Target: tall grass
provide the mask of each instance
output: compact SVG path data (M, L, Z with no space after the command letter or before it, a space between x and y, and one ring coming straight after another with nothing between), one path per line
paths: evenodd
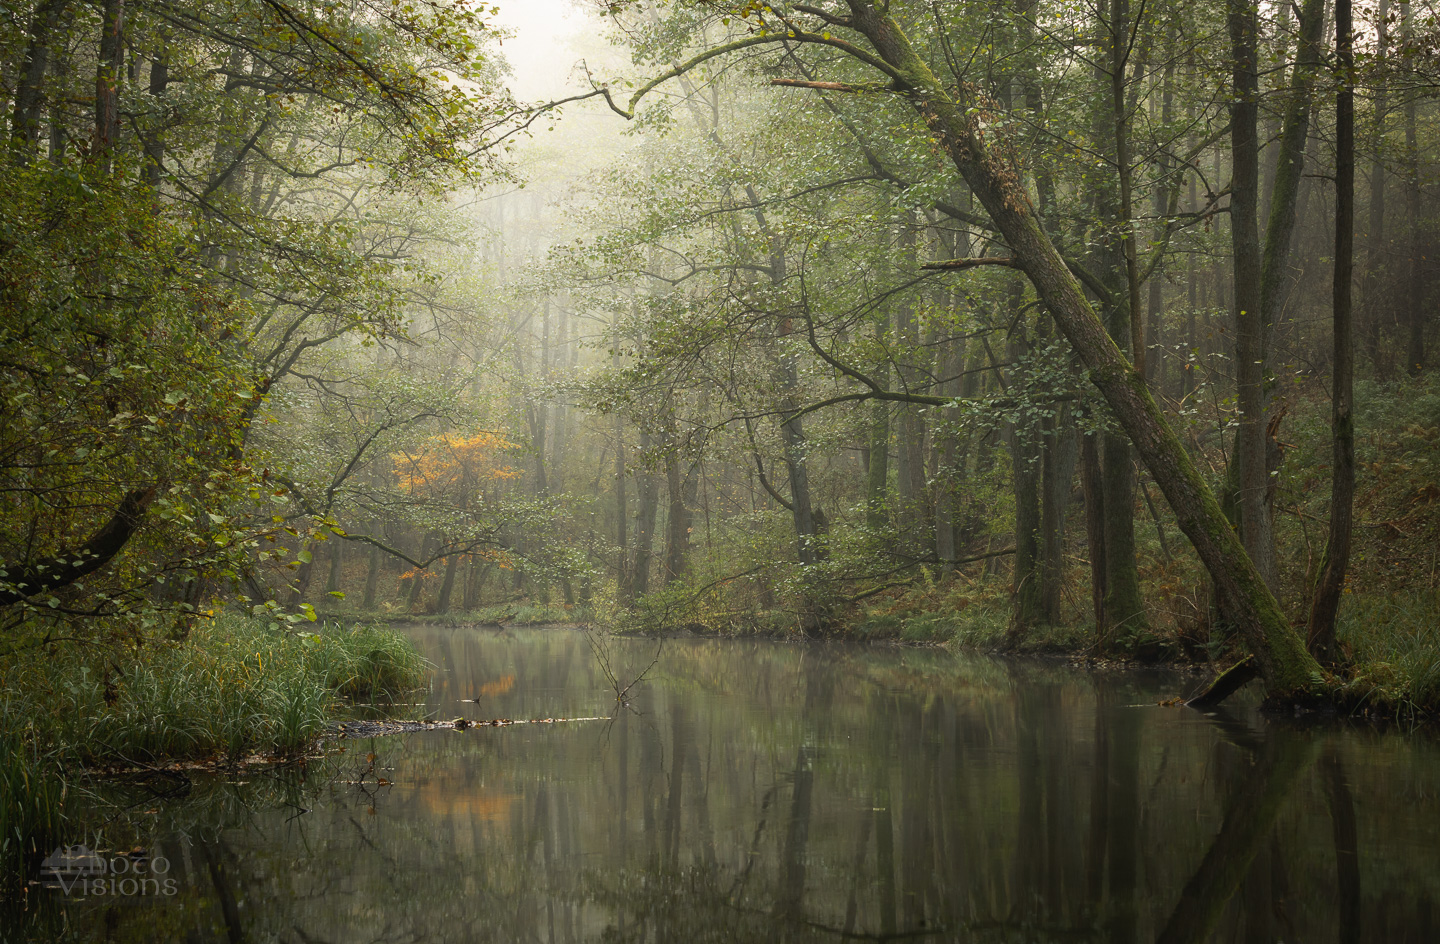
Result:
M25 731L0 730L0 885L4 885L4 876L16 870L26 857L46 852L60 833L62 805L65 785L55 751L25 736Z
M237 759L255 752L284 755L301 752L314 742L344 697L385 698L423 685L429 667L405 637L384 627L327 625L319 632L296 633L261 620L229 615L198 625L183 641L157 641L138 649L90 648L62 645L13 651L0 662L0 872L13 872L20 859L58 834L66 774L88 767L188 759Z
M1414 713L1440 710L1440 590L1433 589L1385 594L1347 594L1340 616L1336 634L1351 659L1351 691L1389 709Z

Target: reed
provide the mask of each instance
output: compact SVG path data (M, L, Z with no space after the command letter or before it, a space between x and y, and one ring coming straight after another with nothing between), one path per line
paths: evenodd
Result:
M0 659L0 873L14 877L25 856L36 853L60 834L67 782L86 769L181 760L233 761L252 754L291 756L309 749L346 698L382 700L423 686L430 667L403 635L383 627L326 625L317 632L295 632L267 621L223 614L196 627L182 640L152 641L139 648L56 646L19 647Z
M1347 594L1341 610L1337 634L1349 663L1350 688L1355 694L1386 709L1409 715L1435 712L1440 706L1440 590L1430 589L1389 594L1369 593Z

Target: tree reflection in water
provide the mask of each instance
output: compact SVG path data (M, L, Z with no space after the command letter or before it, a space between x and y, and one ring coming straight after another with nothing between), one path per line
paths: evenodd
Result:
M197 784L190 797L149 818L183 877L181 893L169 902L48 901L25 917L32 939L320 941L776 941L904 940L985 942L1432 941L1440 872L1440 753L1428 739L1331 726L1302 730L1246 712L1211 716L1155 705L1181 682L1155 673L1086 671L1047 663L1005 662L933 651L674 639L628 709L607 723L442 731L351 745L351 756L372 751L394 785L366 794L336 769L306 781L303 798L266 797L263 785ZM496 632L425 627L414 632L443 670L429 709L476 718L592 717L615 699L579 634L558 631ZM615 674L638 673L654 655L654 643L612 641ZM492 693L473 706L459 703L482 689ZM215 803L218 794L255 800L250 803Z

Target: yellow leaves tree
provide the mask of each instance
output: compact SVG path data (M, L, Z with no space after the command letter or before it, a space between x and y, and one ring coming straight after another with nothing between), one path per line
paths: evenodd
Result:
M506 463L505 456L515 445L498 432L481 430L468 435L448 433L426 439L417 450L395 453L391 455L400 490L450 521L436 524L439 530L453 534L453 528L477 509L498 501L501 483L519 476L519 470ZM473 556L472 549L444 556L445 572L437 608L441 613L448 609L457 567L461 560ZM416 568L401 578L412 579L411 604L415 603L421 585L430 574L428 568Z
M466 510L495 497L495 484L517 477L520 471L504 462L505 453L516 446L497 431L480 431L468 436L448 433L429 438L414 452L400 452L391 455L400 489L414 498L429 501L447 501L459 510Z

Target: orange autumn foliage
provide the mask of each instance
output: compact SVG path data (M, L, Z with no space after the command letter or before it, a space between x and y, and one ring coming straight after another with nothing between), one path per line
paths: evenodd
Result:
M391 455L400 488L413 496L433 498L448 497L464 506L470 502L485 485L519 476L519 470L503 463L502 454L516 446L497 432L481 431L469 436L444 434L430 438L414 453L402 452Z

